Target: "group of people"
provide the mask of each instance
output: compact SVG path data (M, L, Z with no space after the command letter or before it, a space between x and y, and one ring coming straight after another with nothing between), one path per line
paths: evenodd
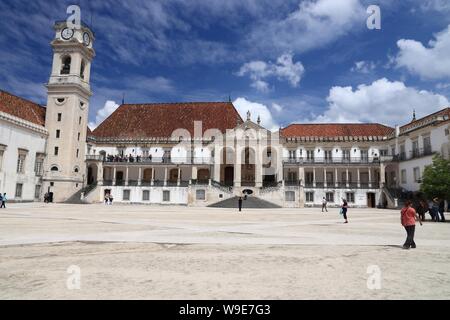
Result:
M346 199L342 199L342 203L340 206L340 214L344 216L345 222L343 223L348 223L347 213L348 209L348 203ZM327 201L325 197L323 197L322 202L322 212L328 212L327 207Z
M130 154L131 155L124 155L126 156L120 155L114 155L116 156L111 155L107 155L106 157L106 161L111 162L131 162L129 163L137 162L141 162L141 156L137 155L138 156L134 156ZM152 157L150 154L148 158L151 162Z
M110 194L105 194L104 201L105 205L112 205L113 203L113 196Z
M0 192L0 208L6 208L6 204L7 198L6 193L1 194Z
M436 197L432 201L428 202L424 200L420 200L417 204L413 206L419 216L421 221L425 221L425 215L428 211L431 217L431 220L435 222L445 222L445 214L444 216L445 208L445 199L440 199Z

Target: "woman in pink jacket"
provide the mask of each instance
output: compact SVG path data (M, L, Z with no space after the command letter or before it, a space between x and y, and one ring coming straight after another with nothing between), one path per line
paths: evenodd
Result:
M407 233L407 237L404 246L403 244L403 249L416 248L416 245L414 241L415 225L417 219L422 226L422 223L414 208L411 205L411 201L407 200L404 206L401 211L401 223L404 227Z

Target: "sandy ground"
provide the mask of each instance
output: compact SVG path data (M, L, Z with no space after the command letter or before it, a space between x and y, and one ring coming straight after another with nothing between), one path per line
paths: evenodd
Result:
M0 210L0 299L450 299L450 224L429 222L417 227L416 238L417 250L401 250L406 233L399 224L398 211L371 209L349 209L350 224L343 224L336 208L323 215L319 209L304 209L246 210L242 215L231 209L142 206L11 204L7 210ZM67 281L73 276L66 271L75 264L81 272L79 290L68 290ZM380 289L368 289L367 280L380 279ZM379 274L368 273L368 267L375 265L380 270Z

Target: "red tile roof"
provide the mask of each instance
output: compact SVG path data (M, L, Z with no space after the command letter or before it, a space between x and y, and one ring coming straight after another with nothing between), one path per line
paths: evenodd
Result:
M349 124L345 123L341 124L337 123L333 124L322 124L292 124L287 127L282 129L280 135L284 137L342 137L346 136L359 137L377 136L379 137L388 135L394 131L394 129L383 125L374 123L368 124L361 124L355 123Z
M406 131L408 131L412 129L422 127L436 120L444 121L448 121L450 118L450 107L447 107L434 113L428 115L424 117L420 118L400 127L400 132L402 133ZM438 118L442 117L442 119Z
M16 96L7 92L0 90L0 111L10 114L10 115L18 117L36 124L43 126L45 125L45 117L46 109L39 105L30 101Z
M138 138L161 137L170 137L173 131L180 128L188 130L193 137L194 121L202 121L202 127L203 133L208 129L219 129L223 134L228 129L234 128L237 124L238 120L242 123L242 119L231 102L194 102L190 103L165 103L143 104L124 104L119 107L93 131L92 135L98 138Z

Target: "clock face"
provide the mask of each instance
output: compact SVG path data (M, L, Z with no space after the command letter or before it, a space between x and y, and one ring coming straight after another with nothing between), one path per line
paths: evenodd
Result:
M61 33L61 36L64 40L68 40L72 38L74 34L74 30L73 29L65 28L64 28Z
M83 41L86 46L88 46L89 45L91 40L89 35L86 31L83 35Z

